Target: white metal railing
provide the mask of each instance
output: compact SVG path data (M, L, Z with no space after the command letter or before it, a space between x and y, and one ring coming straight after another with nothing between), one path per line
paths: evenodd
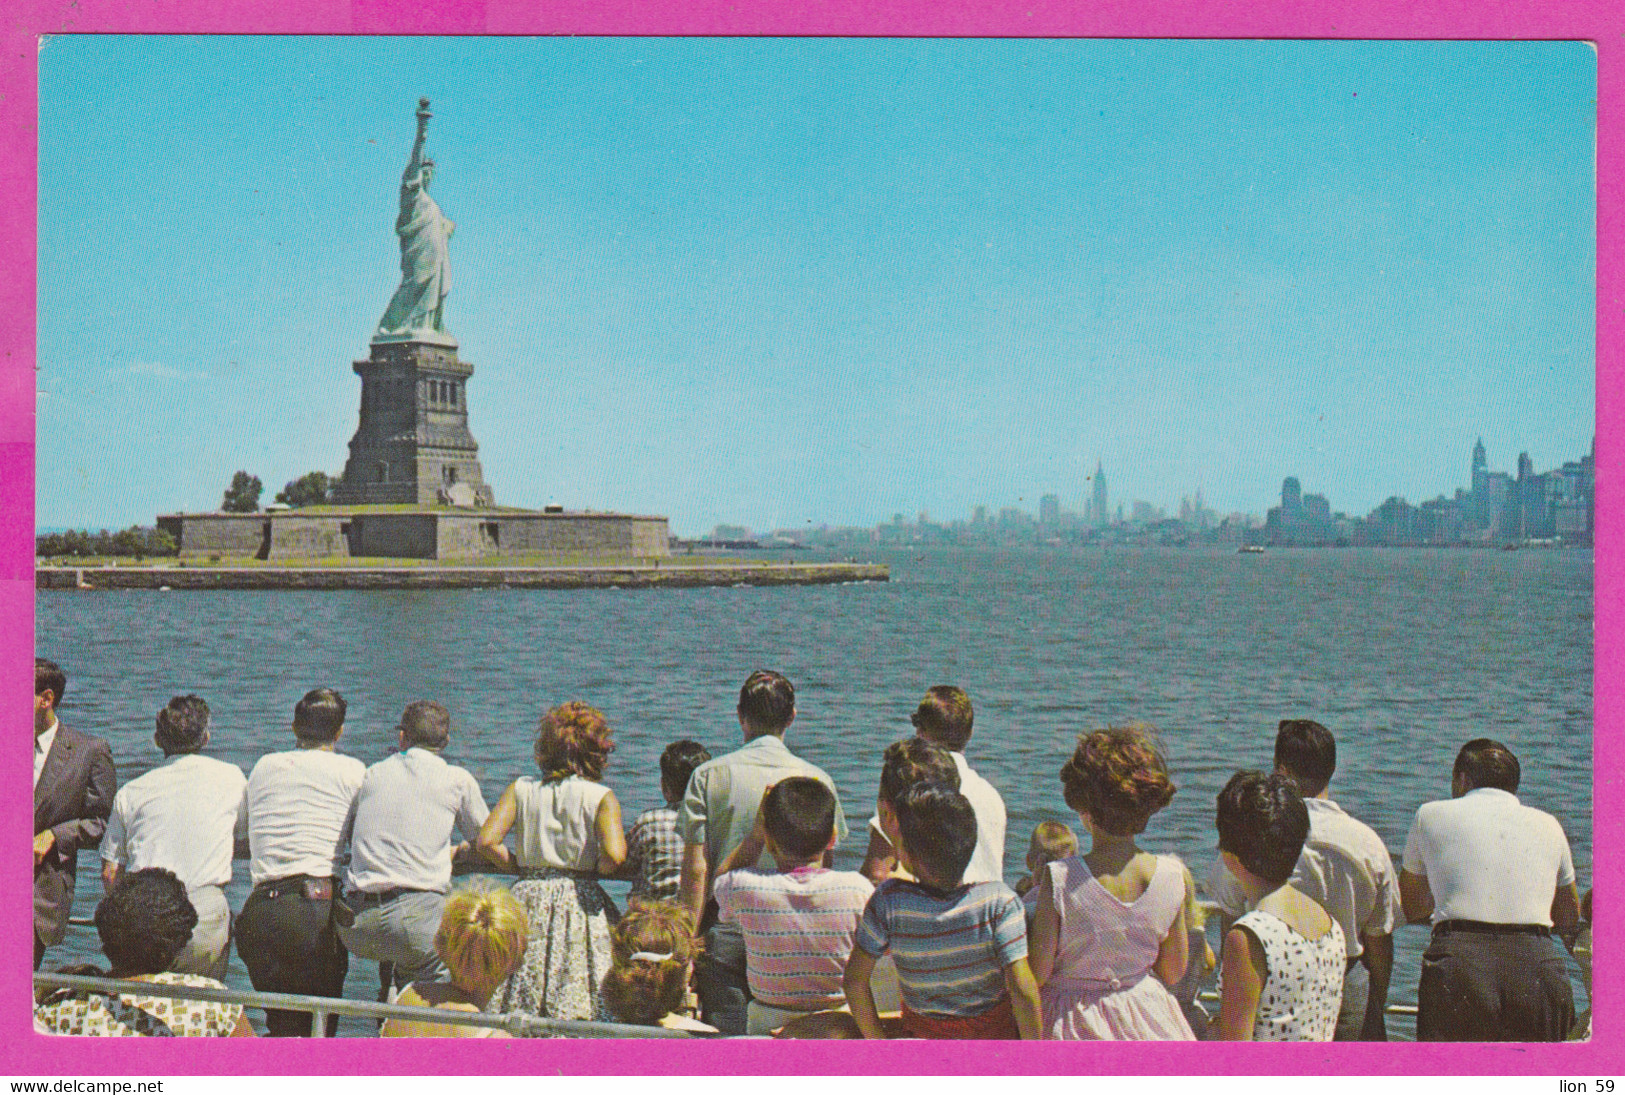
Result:
M707 1035L658 1027L592 1021L548 1019L519 1012L492 1014L293 994L252 992L64 974L34 973L34 988L62 988L112 995L122 994L211 1001L261 1008L310 1012L314 1037L325 1037L327 1016L336 1015L378 1020L396 1018L460 1026L502 1029L516 1037L645 1038L687 1038Z

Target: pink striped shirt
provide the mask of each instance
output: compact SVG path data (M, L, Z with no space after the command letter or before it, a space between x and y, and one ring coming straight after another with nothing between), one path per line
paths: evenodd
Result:
M750 869L732 871L717 878L714 889L720 922L738 925L745 940L748 985L754 998L765 1005L791 1010L810 1011L843 1005L842 975L863 910L873 892L872 884L858 872L838 872L811 864L786 873L768 873Z

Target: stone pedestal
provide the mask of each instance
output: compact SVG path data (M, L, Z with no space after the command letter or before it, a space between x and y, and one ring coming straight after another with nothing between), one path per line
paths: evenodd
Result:
M492 490L483 481L476 442L467 427L466 384L474 367L458 358L456 341L447 335L407 339L375 338L369 358L352 365L362 380L360 420L334 501L339 504L493 504Z

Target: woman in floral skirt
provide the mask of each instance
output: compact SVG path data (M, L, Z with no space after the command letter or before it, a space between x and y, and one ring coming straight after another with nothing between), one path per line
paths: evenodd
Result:
M506 789L481 829L478 842L481 853L498 866L518 869L521 879L512 890L530 920L531 940L522 965L493 995L486 1010L498 1012L517 1010L553 1019L598 1019L599 988L611 964L610 926L620 915L597 879L615 874L627 855L619 802L600 780L614 743L604 715L584 702L569 702L549 711L541 720L534 752L541 778L521 777ZM517 835L513 851L504 842L511 829Z

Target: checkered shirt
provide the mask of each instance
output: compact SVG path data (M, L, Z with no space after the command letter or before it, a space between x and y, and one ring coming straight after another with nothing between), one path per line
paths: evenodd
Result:
M668 806L643 811L635 821L628 840L628 861L635 873L630 896L659 900L676 899L680 889L683 842L678 826L679 818L678 811Z

